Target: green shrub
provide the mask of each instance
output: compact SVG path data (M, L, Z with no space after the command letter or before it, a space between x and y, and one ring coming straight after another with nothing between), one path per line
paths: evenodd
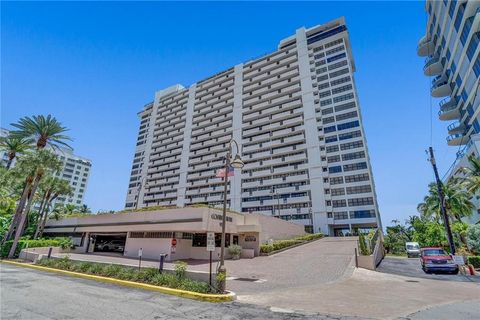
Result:
M367 256L370 255L370 251L366 242L365 236L363 233L359 233L359 246L360 254L363 255Z
M18 257L20 251L26 248L45 247L60 247L61 243L64 238L60 238L58 239L46 239L30 240L20 239L18 242L14 257ZM9 240L4 243L1 248L0 254L2 258L7 257L13 243L13 240Z
M274 250L278 250L292 246L298 244L302 243L304 241L298 240L279 240L273 242L273 246Z
M470 264L474 266L474 268L480 268L480 256L468 256L467 259L468 264Z
M269 253L273 251L274 251L274 249L273 245L267 244L265 244L260 246L260 252L263 253Z
M136 268L129 267L118 265L104 265L97 263L85 262L77 263L72 261L67 257L60 259L42 259L36 263L42 266L85 273L110 277L123 280L140 282L154 285L180 289L203 293L209 292L209 286L207 283L186 278L185 279L186 265L184 262L177 262L176 267L175 274L169 273L160 274L155 268L147 268L140 270Z
M185 278L187 267L187 263L186 263L182 261L176 261L174 265L175 274L179 280Z
M235 257L239 257L240 256L242 251L242 247L238 245L230 245L228 248L228 253L233 256Z
M294 238L293 240L309 241L317 239L320 239L324 237L325 236L321 233L316 233L314 234L309 234L302 236Z

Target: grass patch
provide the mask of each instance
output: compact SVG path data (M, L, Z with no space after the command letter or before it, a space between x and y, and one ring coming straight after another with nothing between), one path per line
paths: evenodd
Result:
M158 269L150 268L143 268L139 271L137 268L111 264L107 265L90 262L76 262L66 257L59 259L42 259L35 264L42 266L81 273L107 277L111 278L148 284L176 289L186 290L201 293L212 293L209 285L205 282L193 280L185 277L185 272L176 272L176 274L166 273L159 273ZM183 268L183 264L180 268Z

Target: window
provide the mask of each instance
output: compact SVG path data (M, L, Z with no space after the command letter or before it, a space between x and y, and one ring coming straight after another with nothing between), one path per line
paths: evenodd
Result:
M319 92L319 98L324 98L330 96L331 94L330 90L326 90L328 91Z
M364 181L368 181L369 179L369 175L365 173L366 174L360 174L345 176L345 182L348 183L359 182Z
M339 151L339 146L337 145L334 145L326 147L326 152L329 153L335 152Z
M328 143L336 142L338 140L336 135L328 137L325 138L325 142Z
M344 164L343 169L345 172L359 170L366 169L367 167L367 166L366 162L359 162L361 163L357 163L345 165Z
M342 160L345 161L357 159L365 158L365 154L364 151L359 151L361 152L356 152L344 154L342 156Z
M353 122L348 122L343 124L337 125L337 129L340 131L341 130L343 130L351 128L358 127L359 125L359 121L351 121Z
M342 121L348 119L357 117L358 115L357 111L353 111L344 114L338 115L336 117L336 121Z
M344 68L346 69L342 69L331 73L329 73L329 77L332 78L349 73L349 69L348 68ZM343 65L347 65L345 64L347 63L343 64ZM334 68L330 69L331 70Z
M328 99L326 100L322 100L320 103L321 106L325 106L331 104L332 104L332 99Z
M348 109L355 108L356 106L355 102L350 102L343 104L334 107L336 112L340 112Z
M333 113L333 108L332 107L324 109L321 111L322 115L326 115L332 113Z
M349 207L356 206L373 205L373 199L372 197L368 197L366 198L362 198L348 199L348 205Z
M327 162L330 163L339 162L340 160L340 155L334 155L336 156L331 156L327 157Z
M349 219L348 212L344 211L342 212L336 212L332 213L334 214L334 220L340 220Z
M343 43L343 39L339 39L334 41L333 41L329 43L325 44L325 49L329 48L338 44Z
M341 78L331 81L331 83L329 83L333 86L337 85L351 81L350 75L346 77Z
M347 205L346 200L344 199L340 200L332 200L332 207L336 208L339 207L346 207Z
M331 185L342 184L343 182L343 177L333 177L331 178L330 179L330 183Z
M307 44L311 44L318 41L325 39L339 33L344 31L347 30L346 26L342 25L335 28L325 31L321 31L310 36L307 40Z
M335 48L331 49L327 51L326 50L326 54L327 56L332 54L335 53L342 51L346 48L342 45L343 46L339 46Z
M458 32L460 27L460 26L463 16L465 9L466 3L465 3L461 5L460 6L458 10L454 25L456 31Z
M359 130L351 132L342 134L339 135L339 140L345 140L358 137L361 137L361 132Z
M363 141L354 141L356 142L345 143L340 145L341 150L347 150L356 148L363 147Z
M331 195L334 196L338 196L345 195L345 188L333 188L335 189L331 189Z
M332 167L329 167L328 169L329 173L337 173L342 172L342 167L340 166L336 166Z
M335 121L335 117L332 116L332 117L323 118L322 121L323 124L326 124L331 123Z
M479 36L480 33L478 32L473 35L469 45L466 52L467 56L469 59L469 61L472 61L473 59L474 54L478 46L480 37Z
M453 16L455 9L457 1L458 0L451 0L450 2L450 6L448 12L449 15L452 20L453 18ZM430 7L431 9L431 4Z
M334 126L328 126L330 127L325 127L324 129L324 133L328 133L336 131L336 127Z
M347 192L347 194L352 194L367 193L372 191L371 186L369 185L361 185L363 186L348 187L346 188Z
M348 93L348 94L340 96L333 98L334 103L335 103L348 100L351 99L355 98L354 97L353 93Z
M349 65L348 64L346 60L342 61L341 61L328 66L328 70L331 71L339 68L345 66ZM330 73L330 78L333 78L332 73ZM347 71L348 73L348 69L346 69ZM344 74L343 72L342 74Z
M375 215L375 210L356 210L352 212L351 213L351 218L354 219L369 218L373 218L377 215Z
M339 54L335 56L333 56L329 58L327 58L327 61L328 63L339 60L346 57L346 54L344 53L340 53L342 54Z
M473 19L474 17L472 16L466 20L460 36L460 38L462 45L465 45L466 41L467 41L468 37L472 24Z
M333 88L332 90L332 94L336 94L344 92L352 89L352 85L350 84L336 88Z

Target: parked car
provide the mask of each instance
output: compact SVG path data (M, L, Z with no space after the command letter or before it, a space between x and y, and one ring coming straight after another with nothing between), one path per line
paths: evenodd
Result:
M101 251L118 251L123 252L124 250L124 241L120 240L112 240L102 243L98 244L97 248Z
M436 272L447 272L451 273L458 274L459 270L458 266L453 260L451 256L445 252L442 248L436 247L427 247L421 249L420 259L422 268L425 273Z
M418 243L419 242L406 242L405 246L408 258L415 257L419 257L420 255L420 247Z

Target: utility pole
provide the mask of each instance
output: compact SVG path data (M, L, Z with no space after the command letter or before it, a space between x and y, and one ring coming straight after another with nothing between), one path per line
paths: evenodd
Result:
M444 222L448 240L452 256L457 252L455 250L455 245L453 241L453 238L447 213L445 205L445 198L443 190L443 186L439 176L434 155L432 147L429 147L430 158L429 161L431 162L434 172L437 185L440 203L441 210Z

